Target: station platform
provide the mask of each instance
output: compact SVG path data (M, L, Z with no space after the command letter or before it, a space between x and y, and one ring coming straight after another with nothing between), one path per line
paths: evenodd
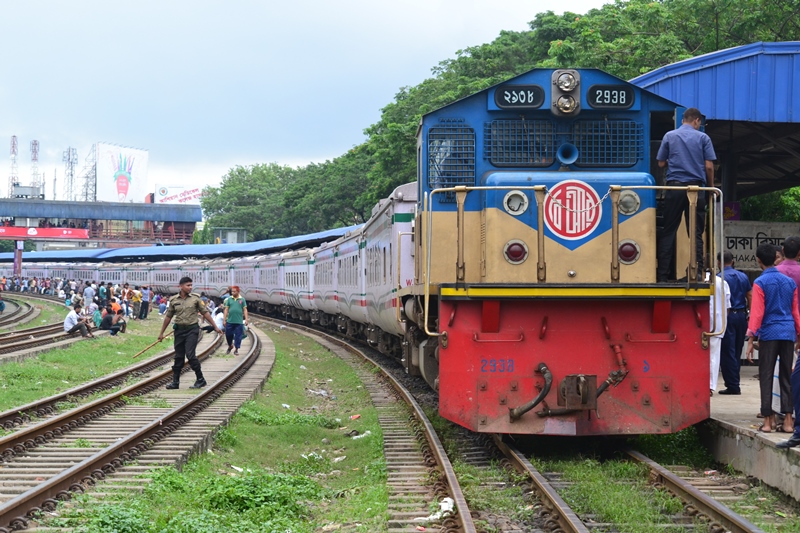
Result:
M732 466L736 470L757 478L763 482L800 501L800 447L784 450L776 448L777 443L788 439L792 434L779 432L763 433L758 430L763 419L757 418L760 408L760 391L758 379L754 377L758 372L758 366L742 366L740 374L741 395L720 395L715 393L711 399L711 418L698 426L701 438L718 462ZM724 389L723 378L719 376L719 390Z

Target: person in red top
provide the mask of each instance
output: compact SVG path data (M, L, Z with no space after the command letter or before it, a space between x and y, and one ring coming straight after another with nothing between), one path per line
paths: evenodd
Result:
M790 433L793 429L792 413L793 403L790 379L794 353L800 333L800 311L798 307L797 286L792 279L782 274L773 266L777 255L774 244L761 244L756 251L757 262L764 272L753 283L751 311L747 334L748 343L746 353L748 361L752 362L754 347L754 336L759 336L759 375L761 394L761 414L765 417L760 432L772 432L775 428L775 417L772 408L772 384L776 362L780 357L779 374L781 413L786 414L783 425L783 431Z

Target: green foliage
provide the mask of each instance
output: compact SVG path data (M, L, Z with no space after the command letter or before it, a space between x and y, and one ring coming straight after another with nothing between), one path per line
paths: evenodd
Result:
M800 186L782 191L778 191L751 197L742 200L741 205L741 214L743 219L748 220L771 222L800 222Z
M432 68L432 76L414 87L402 87L383 109L379 120L364 130L369 140L331 161L294 169L276 164L234 168L224 177L221 188L207 188L201 204L210 224L218 226L245 227L254 240L295 235L359 223L367 220L372 206L398 186L416 180L416 131L422 115L536 67L595 67L627 79L677 61L718 50L759 41L800 40L800 0L777 2L770 0L617 0L585 14L541 12L530 23L530 31L502 31L494 41L466 48Z
M192 244L214 244L213 228L209 223L205 223L202 230L194 230L192 238Z
M96 533L141 533L149 530L149 521L143 512L141 505L132 504L121 506L116 505L100 507L85 528L81 528L81 531Z
M699 469L715 464L715 461L701 441L697 430L693 425L677 433L661 435L640 435L635 440L634 447L653 460L662 464L687 464Z
M249 402L241 407L237 414L240 418L265 426L298 425L304 425L321 427L329 429L334 429L340 425L335 419L321 415L307 415L293 412L279 413L275 413L264 407L258 405L253 402Z
M0 240L0 253L7 253L14 252L16 240ZM23 251L27 252L36 250L36 246L35 242L27 239L24 243L24 247Z

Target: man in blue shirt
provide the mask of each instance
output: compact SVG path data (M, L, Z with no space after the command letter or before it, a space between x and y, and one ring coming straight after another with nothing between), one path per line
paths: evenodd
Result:
M681 127L666 134L663 139L657 155L658 167L667 167L666 184L678 187L691 186L714 186L713 171L713 161L717 159L711 140L705 133L699 131L702 117L698 109L689 107L684 113ZM657 239L657 278L659 282L668 281L674 263L677 231L683 215L686 219L687 232L689 225L689 203L685 190L671 189L665 193L663 216L663 228ZM698 278L702 279L704 275L704 261L703 234L705 227L705 194L699 193L697 202L695 243L698 268Z
M740 395L740 372L741 356L744 345L747 326L747 314L752 296L752 286L747 275L734 268L734 261L733 254L729 251L725 251L722 256L724 266L722 271L718 275L724 278L730 287L731 305L727 315L727 325L721 346L721 367L724 383L726 388L718 393L724 395Z

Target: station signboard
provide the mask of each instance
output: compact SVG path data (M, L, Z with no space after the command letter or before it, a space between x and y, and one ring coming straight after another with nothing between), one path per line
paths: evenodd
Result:
M171 186L161 185L157 185L154 197L154 203L159 204L176 204L199 205L203 190L199 187Z

